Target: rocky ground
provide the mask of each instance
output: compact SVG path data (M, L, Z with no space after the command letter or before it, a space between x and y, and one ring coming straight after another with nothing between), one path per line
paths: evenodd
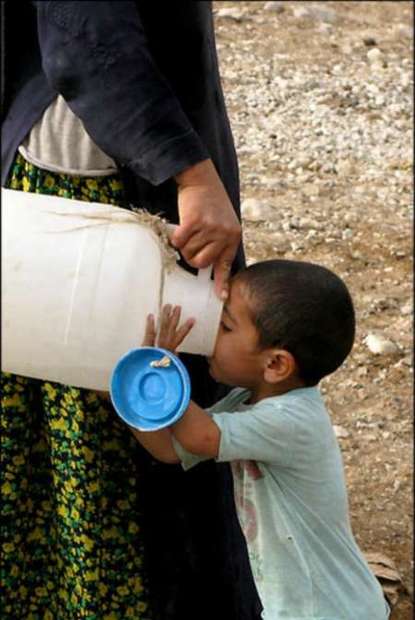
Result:
M245 245L249 262L277 256L317 262L332 268L347 282L355 301L358 324L356 343L352 355L340 370L321 384L342 448L348 484L353 530L362 550L388 556L374 558L388 585L393 586L394 571L386 566L388 558L394 562L403 582L392 620L408 620L412 615L412 367L412 248L413 6L411 2L326 1L322 2L214 2L216 33L224 89L240 163Z

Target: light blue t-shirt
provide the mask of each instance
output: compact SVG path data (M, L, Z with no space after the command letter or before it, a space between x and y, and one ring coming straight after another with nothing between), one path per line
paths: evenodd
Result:
M238 388L208 410L221 432L218 462L231 462L234 482L236 509L247 543L252 571L263 607L263 620L387 620L389 611L380 586L355 541L350 527L347 496L341 455L328 413L317 388L300 388L279 396L265 399L253 405L244 404L250 397L249 391ZM204 459L187 453L175 440L175 447L185 470Z

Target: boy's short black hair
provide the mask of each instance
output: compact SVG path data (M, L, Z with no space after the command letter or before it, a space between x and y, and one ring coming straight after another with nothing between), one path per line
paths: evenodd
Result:
M355 333L355 316L352 299L346 286L340 278L328 269L322 266L306 262L276 259L257 263L250 266L237 275L238 280L246 284L254 323L259 333L259 345L264 348L276 346L289 351L293 356L297 364L300 377L307 386L316 385L323 377L332 373L340 366L352 349Z

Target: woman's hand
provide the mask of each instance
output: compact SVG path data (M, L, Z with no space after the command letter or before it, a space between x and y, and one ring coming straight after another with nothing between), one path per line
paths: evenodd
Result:
M213 265L215 288L217 294L223 301L228 297L231 267L241 240L241 226L229 197L217 172L211 160L206 160L189 168L175 177L178 187L178 208L180 224L172 235L172 243L180 252L189 265L200 269Z
M196 321L192 318L188 319L184 324L179 327L181 312L181 307L177 306L173 307L169 304L163 307L160 319L160 327L158 337L155 322L154 315L150 314L147 318L145 333L142 346L158 346L174 353L177 348L182 342L191 330Z

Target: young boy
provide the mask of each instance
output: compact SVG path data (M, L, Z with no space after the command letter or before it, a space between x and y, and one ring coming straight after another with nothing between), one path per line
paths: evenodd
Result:
M229 300L225 306L213 356L209 359L211 375L218 381L237 388L206 412L191 402L183 417L170 428L152 433L133 431L138 440L157 458L166 462L182 462L185 470L208 458L231 462L237 512L247 543L252 570L263 607L263 620L386 620L390 615L380 585L371 572L353 537L349 522L347 498L341 455L329 417L317 387L320 380L337 369L349 354L354 341L355 319L351 297L344 283L328 269L310 263L282 260L272 260L252 265L232 278ZM174 351L193 326L191 318L179 329L180 309L163 308L158 346ZM143 346L155 346L156 336L153 317L149 317Z

